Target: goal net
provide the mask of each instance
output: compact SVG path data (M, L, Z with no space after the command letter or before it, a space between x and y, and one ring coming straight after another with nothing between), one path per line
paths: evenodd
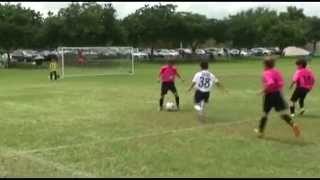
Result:
M58 49L60 70L61 74L61 78L67 77L84 76L112 75L121 74L125 75L129 75L134 74L134 60L132 55L133 51L133 47L59 47Z

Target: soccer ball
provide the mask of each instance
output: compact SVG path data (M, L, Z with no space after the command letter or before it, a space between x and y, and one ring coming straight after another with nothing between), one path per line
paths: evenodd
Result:
M198 111L202 111L202 109L200 105L196 104L195 106L194 104L194 109Z
M165 106L166 110L169 111L175 111L176 109L175 104L172 102L167 102Z

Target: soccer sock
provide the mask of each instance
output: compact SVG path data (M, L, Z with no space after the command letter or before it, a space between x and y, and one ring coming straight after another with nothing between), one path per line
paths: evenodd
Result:
M177 107L178 109L179 107L179 96L176 96L175 99Z
M204 109L204 101L201 101L200 104L201 110L203 113Z
M282 116L281 114L281 118L285 121L288 123L286 124L288 124L292 127L293 126L293 122L291 117L287 114L283 114Z
M259 130L259 132L263 133L262 132L264 131L267 120L267 118L268 117L264 116L260 119Z
M295 106L290 106L290 113L293 114L295 113Z
M299 102L300 108L303 109L304 107L304 99L300 99Z
M163 104L164 98L160 98L159 104L160 102L160 108L162 109L163 108Z

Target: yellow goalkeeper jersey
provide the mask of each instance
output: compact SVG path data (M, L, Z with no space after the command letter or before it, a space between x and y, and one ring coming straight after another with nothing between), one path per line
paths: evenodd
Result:
M52 62L49 64L49 68L51 72L53 71L57 71L57 66L59 65L55 62Z

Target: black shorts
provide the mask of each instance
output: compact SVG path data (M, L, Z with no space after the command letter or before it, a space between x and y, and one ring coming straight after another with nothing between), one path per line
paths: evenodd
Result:
M169 89L172 93L176 94L177 92L177 88L176 90L175 83L173 82L162 82L161 87L161 95L166 95Z
M304 99L308 93L309 91L309 90L305 88L297 87L294 91L290 99L292 102L295 102L299 99Z
M204 101L206 103L208 103L210 95L210 92L203 92L199 90L196 90L194 97L194 102L197 103L201 103L199 102Z
M281 111L286 110L288 106L281 93L282 92L277 91L276 92L270 93L265 95L264 98L263 106L263 110L266 114L270 112L273 107L274 107L277 112Z

